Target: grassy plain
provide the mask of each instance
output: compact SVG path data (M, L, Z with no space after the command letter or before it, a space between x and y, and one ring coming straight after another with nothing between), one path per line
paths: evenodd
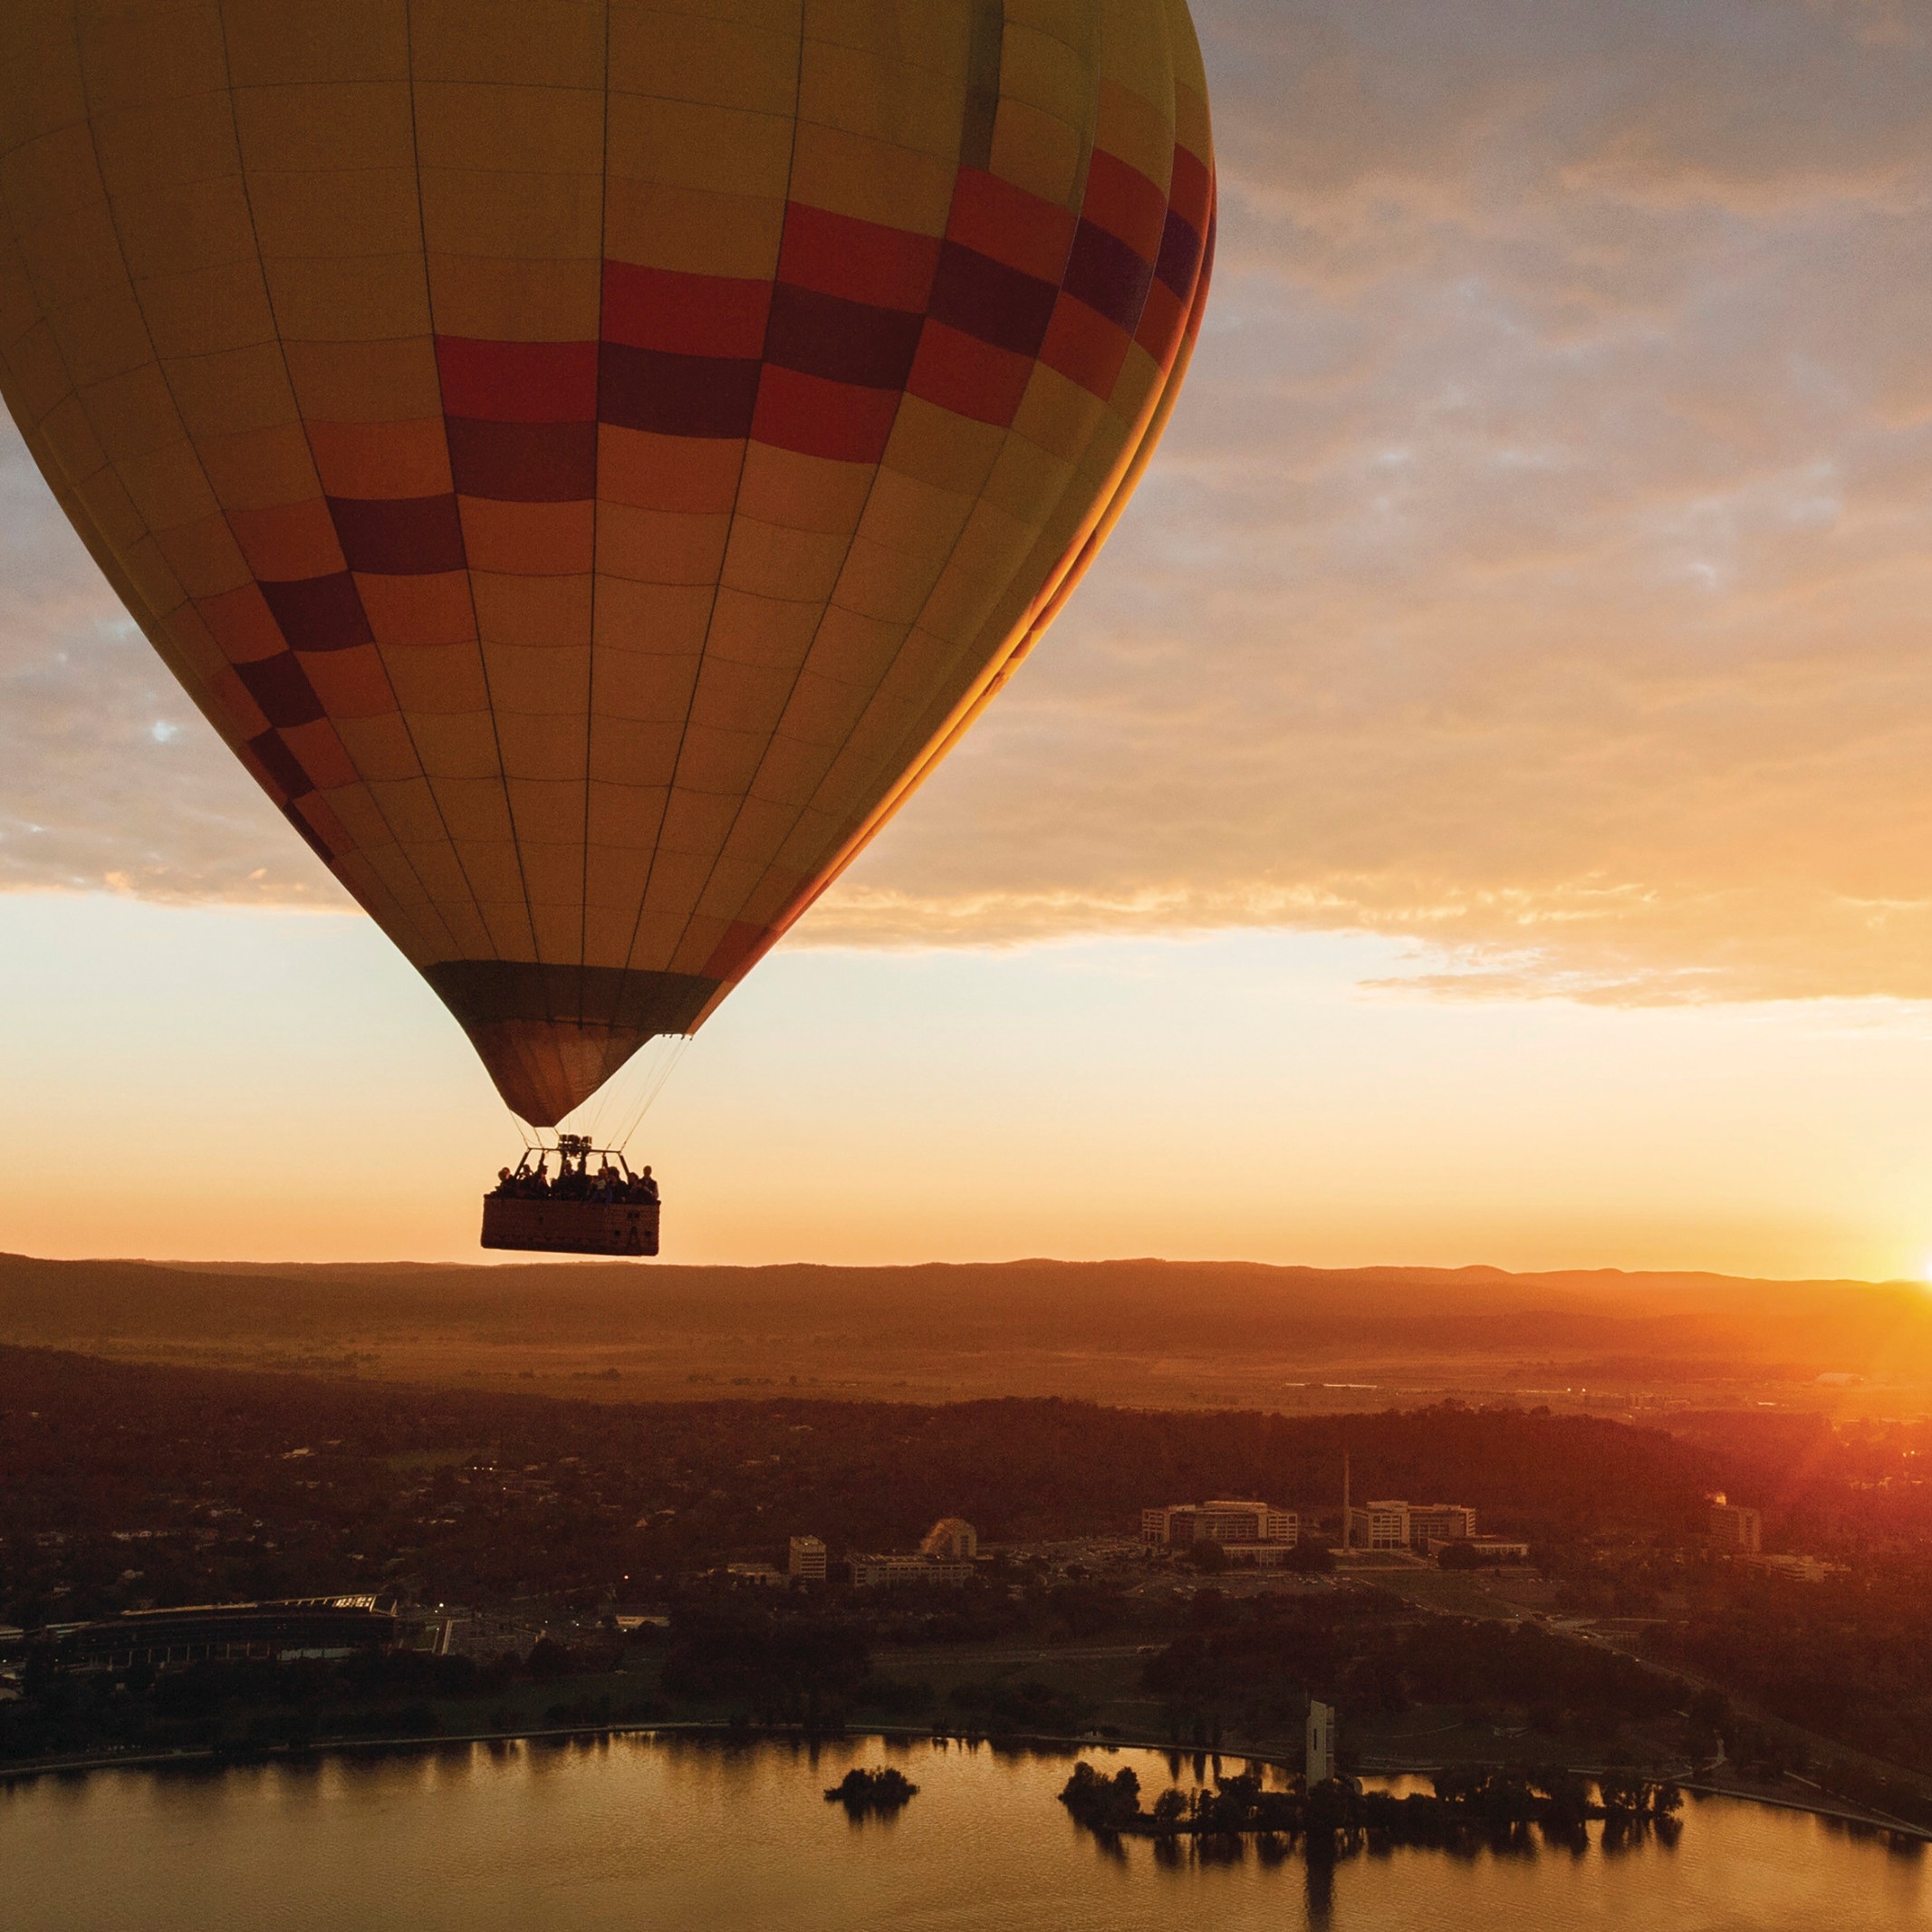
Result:
M293 1371L624 1401L795 1395L933 1403L987 1396L1064 1396L1158 1408L1255 1408L1312 1414L1504 1398L1562 1409L1636 1416L1675 1408L1803 1408L1897 1415L1932 1401L1932 1300L1903 1284L1745 1282L1710 1275L1509 1274L1490 1268L1327 1271L1216 1263L1022 1263L896 1268L692 1268L674 1264L533 1264L483 1267L239 1265L43 1261L0 1254L0 1342L78 1350L119 1360Z

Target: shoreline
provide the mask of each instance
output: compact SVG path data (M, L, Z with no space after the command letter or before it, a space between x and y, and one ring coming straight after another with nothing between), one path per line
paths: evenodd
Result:
M1679 1790L1697 1794L1758 1803L1771 1808L1802 1812L1932 1844L1932 1831L1879 1812L1761 1793L1739 1790L1720 1785L1677 1780Z
M306 1764L327 1756L371 1752L428 1753L459 1745L698 1735L745 1743L838 1743L873 1737L890 1741L1053 1747L1070 1752L1142 1750L1163 1755L1225 1757L1288 1769L1283 1756L1264 1746L1252 1750L1184 1746L1146 1738L1076 1736L1058 1734L987 1734L877 1724L836 1733L808 1734L799 1729L745 1728L708 1719L672 1720L631 1724L624 1723L397 1736L322 1739L297 1749L284 1745L249 1752L184 1751L121 1754L0 1765L0 1788L20 1782L112 1770L208 1767L223 1770ZM1932 1831L1882 1814L1833 1803L1730 1788L1682 1776L1662 1778L1685 1792L1811 1815L1931 1844ZM1370 1778L1427 1776L1441 1767L1427 1764L1396 1765L1380 1760L1362 1772Z

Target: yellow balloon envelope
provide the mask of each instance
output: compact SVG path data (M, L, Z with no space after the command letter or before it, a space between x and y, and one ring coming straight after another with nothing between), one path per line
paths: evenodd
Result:
M1041 634L1120 510L1171 407L1204 302L1216 199L1204 78L1185 0L9 0L0 9L0 389L54 493L153 645L255 777L466 1027L508 1104L533 1124L557 1121L655 1033L692 1032L902 803Z

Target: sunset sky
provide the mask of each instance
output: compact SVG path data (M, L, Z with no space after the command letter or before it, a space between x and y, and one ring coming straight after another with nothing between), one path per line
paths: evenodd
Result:
M1159 460L1067 617L943 772L689 1048L634 1149L667 1178L667 1254L694 1261L1164 1254L1300 1261L1706 1267L1774 1274L1917 1275L1932 1261L1932 26L1889 0L1769 0L1689 8L1663 0L1195 0L1214 96L1223 204L1216 287L1193 374ZM473 1258L477 1189L520 1141L456 1025L254 790L112 602L9 428L0 442L0 1079L14 1135L0 1182L0 1248L59 1254Z

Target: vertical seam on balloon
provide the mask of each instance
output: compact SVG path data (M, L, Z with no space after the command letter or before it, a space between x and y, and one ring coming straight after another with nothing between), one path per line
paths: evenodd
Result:
M992 148L997 123L1004 48L1005 0L972 0L968 25L967 67L958 167L990 169ZM987 86L990 67L990 91Z
M891 662L887 668L868 698L867 704L833 752L826 774L822 775L811 797L807 798L795 811L786 835L788 840L810 809L829 775L830 764L835 763L851 741L853 735L864 722L866 712L876 699L879 692L898 665L920 627L920 620L930 605L931 596L929 591L918 612L908 624ZM971 517L971 506L969 506L966 520L962 524L959 531L949 546L934 579L935 589L956 556ZM1009 423L1002 431L1000 446L987 472L989 477L1013 437L1020 434ZM881 766L889 763L895 753L889 751L880 755L871 766L867 780L868 786L877 782L878 774ZM1097 38L1094 48L1093 82L1095 99L1097 103L1101 72L1100 45ZM1104 17L1097 5L1095 17L1098 34L1104 34ZM996 128L999 103L1005 98L1003 91L995 101L995 123ZM864 808L860 815L861 824L874 808ZM975 506L983 499L984 490L982 485L982 491L972 500ZM901 735L899 738L894 741L895 747L903 746L905 735ZM1067 264L1063 263L1062 270L1062 284L1067 270ZM1037 369L1039 360L1037 350L1033 359L1033 364ZM812 894L812 899L825 888L821 885ZM957 172L956 169L955 185L955 195L957 191ZM1071 262L1072 241L1070 237L1068 262ZM1086 149L1091 152L1091 140L1085 143ZM1004 24L1004 0L1002 0L1002 16ZM781 841L779 850L783 851L784 841ZM947 226L950 226L950 210ZM1033 378L1029 373L1029 384ZM1069 487L1072 480L1069 477Z
M997 685L971 702L952 724L930 733L917 762L877 803L855 820L824 879L790 918L798 918L853 861L910 796L919 788L997 689ZM1137 481L1143 449L1151 459L1150 443L1158 444L1188 368L1205 303L1211 255L1214 202L1211 198L1208 226L1209 242L1197 263L1180 346L1155 398L1148 426L1127 465L1127 476ZM1071 553L1072 562L1062 574L1062 589L1050 597L995 668L995 675L1030 648L1059 611L1054 599L1072 588L1068 581L1095 539ZM1118 489L1110 499L1108 508L1121 496ZM1103 510L1100 527L1110 528Z
M546 1015L550 1005L548 981L543 972L528 881L496 718L488 663L485 651L459 501L457 534L462 556L465 588L470 609L503 799L524 899L532 958L537 967L536 983L543 991ZM417 181L416 199L426 307L429 323L431 357L436 375L438 415L443 423L447 457L448 441L447 415L440 356L437 351L436 300L428 266L426 218L423 214L421 168L414 53L413 0L404 0L403 11L412 163ZM479 922L495 959L504 956L478 900Z
M1193 334L1191 329L1168 376L1156 393L1145 433L1136 441L1123 470L1122 483L1110 495L1089 539L1069 552L1053 590L1042 602L1037 615L1020 630L979 694L955 706L950 721L928 733L917 762L870 810L854 819L838 857L818 891L822 891L849 866L926 780L1051 624L1112 525L1128 493L1158 444L1191 355ZM1204 290L1197 275L1192 313L1197 322Z
M579 918L578 1025L585 1024L591 852L592 760L596 732L595 696L598 650L597 615L600 567L599 538L601 494L601 424L595 419L601 413L593 402L591 572L585 705L582 838ZM599 235L597 317L598 362L601 360L604 264L609 258L609 186L610 163L611 0L604 0L602 115Z
M1140 430L1126 457L1119 481L1101 506L1088 537L1072 553L1056 585L1045 597L1017 649L1028 650L1058 615L1125 512L1161 442L1189 366L1204 309L1212 255L1214 217L1218 192L1210 169L1208 210L1180 336L1142 411Z
M728 560L755 420L755 396L753 423L748 425L739 458L716 579L714 584L686 713L669 776L626 956L626 968L630 970L636 947L687 738L691 716L697 701L710 638ZM773 268L774 283L783 260L785 226L789 225L792 184L796 166L802 104L803 56L806 41L804 0L798 0L798 49L795 65L792 124L781 226ZM771 342L772 317L775 303L768 303L760 360L760 385L762 389ZM670 971L675 948L666 956L665 971Z
M321 481L321 470L309 433L308 425L296 395L279 323L261 249L261 237L255 226L254 200L239 130L226 16L226 0L217 0L216 16L223 42L225 91L228 102L231 130L235 138L238 176L245 202L248 211L251 240L265 301L275 327L274 346L305 447L325 501L327 493ZM460 956L460 947L396 828L381 801L358 766L358 777L395 843L398 851L422 890L425 903L451 947ZM396 714L402 725L420 774L447 838L449 831L423 766L409 719L398 701ZM396 697L380 646L376 646L377 659L391 698Z
M1170 370L1158 372L1158 380L1135 420L1127 422L1129 438L1117 460L1119 473L1114 486L1094 510L1089 534L1065 552L1060 567L1036 592L1025 631L1003 662L1011 662L1015 652L1030 647L1026 641L1043 630L1082 568L1080 562L1096 533L1110 527L1106 515L1134 472L1135 459L1150 429L1159 419L1160 399L1169 388ZM1163 10L1161 24L1167 80L1170 143L1168 186L1163 195L1171 212L1173 191L1173 151L1178 149L1179 119L1175 95L1177 81L1172 27ZM1129 357L1145 312L1146 294L1131 328L1127 330ZM1082 178L1089 175L1094 142L1089 140L1082 160ZM1199 282L1200 262L1197 258L1196 283ZM1101 34L1104 41L1105 15L1101 15ZM1111 396L1102 402L1111 411Z
M936 749L942 751L950 746L956 735L958 726L944 726L928 734L920 748L918 763L904 774L896 785L889 783L884 795L870 806L861 807L856 815L854 828L841 842L840 856L830 869L824 882L816 888L806 900L807 907L849 865L891 817L900 804L916 791L934 764ZM983 674L996 678L1002 669L1012 662L1015 654L1034 633L1035 624L1031 619L1024 628L1017 628L1013 643L997 661L982 668ZM1053 590L1062 582L1083 547L1077 544L1068 554L1067 562L1043 583L1034 598L1036 615L1051 602ZM893 743L893 749L881 755L870 766L864 790L876 783L879 771L902 755L908 735L902 734ZM1097 8L1095 15L1097 33L1094 57L1095 98L1096 101L1103 71L1102 43L1106 31L1106 16L1103 9ZM919 613L908 627L907 633L894 659L895 667L914 635L920 628L920 620L930 605L929 595ZM1080 172L1083 184L1095 142L1090 138L1084 141ZM960 533L948 551L947 559L940 568L940 579L957 553L959 543L964 539L965 528L963 524ZM1072 488L1077 476L1077 465L1074 473L1069 476L1067 484L1055 502L1055 510L1065 499L1066 490ZM1009 426L1003 434L1001 453L1019 432ZM976 715L978 700L968 702L966 716L966 722ZM808 800L793 820L794 828L812 801ZM851 732L848 732L840 750L851 743ZM851 728L855 732L863 721L862 714ZM1170 55L1168 65L1171 79L1174 65ZM1168 195L1172 197L1171 170ZM1161 390L1157 389L1154 396L1157 402ZM1062 267L1062 292L1066 269ZM893 801L889 809L881 810L889 802ZM1078 219L1078 207L1072 211ZM1138 447L1139 438L1129 447ZM1034 359L1037 367L1037 353Z
M745 790L741 796L700 888L695 898L678 944L681 946L701 903L716 877L749 799L778 739L786 716L822 634L825 617L836 606L836 594L876 489L880 471L885 467L884 458L905 403L910 374L909 370L895 398L892 421L867 485L865 495L847 538L838 572L823 601L811 638L800 658ZM966 80L962 103L959 149L954 161L954 194L965 162L966 143L971 120L980 106L973 92L973 43L981 16L977 8L966 15L967 39ZM742 913L751 895L756 892L811 803L809 798L794 809L784 833L736 909ZM993 125L996 125L999 96L995 73L993 118L986 130L986 139L990 148ZM1003 40L1004 21L1004 0L995 0ZM931 313L932 290L929 285L927 297L927 314ZM950 198L947 221L950 226ZM908 639L912 627L908 626L907 635ZM901 651L907 639L901 639Z
M167 392L184 444L192 457L197 469L208 489L210 496L220 505L202 462L201 454L191 435L173 385L155 341L144 310L141 305L114 207L113 197L107 188L106 171L101 163L94 122L85 62L81 54L77 27L76 32L76 73L81 88L83 112L82 124L85 127L90 151L102 191L102 204L108 213L110 228L114 236L116 255L126 280L129 293L140 317L143 332L147 339L153 366ZM379 877L385 896L405 927L414 927L413 917ZM159 534L142 516L143 530L149 538L158 539ZM348 889L333 864L324 861L326 869ZM294 812L294 803L292 798L282 809L285 817ZM181 584L184 604L195 601L185 586ZM304 841L314 850L314 840L304 832ZM224 509L222 514L225 525L228 520ZM62 358L63 369L67 366L64 353ZM224 29L224 48L226 67L226 37ZM74 392L78 401L79 392L77 386ZM235 535L230 525L231 539Z

